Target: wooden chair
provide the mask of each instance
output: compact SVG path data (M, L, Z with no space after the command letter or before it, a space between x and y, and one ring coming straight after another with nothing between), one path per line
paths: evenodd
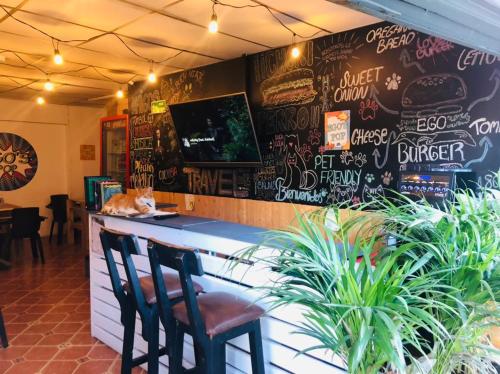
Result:
M138 277L132 256L140 254L140 250L136 236L104 228L100 232L100 237L108 270L110 275L113 292L120 305L121 313L121 321L124 327L121 374L130 374L133 367L148 362L148 374L157 374L159 369L159 357L167 353L167 347L159 349L159 319L154 286L152 276ZM169 289L169 293L165 296L173 303L182 299L182 289L178 275L171 273L165 273L161 275L162 283ZM142 321L142 336L148 343L148 353L133 359L133 352L136 316L137 311ZM120 254L126 274L127 281L122 284L117 265L112 252L113 250ZM194 287L197 292L202 292L202 287L197 283Z
M186 333L192 336L195 349L196 367L188 371L203 374L224 374L226 370L225 350L227 341L244 334L249 334L252 368L253 374L264 374L264 367L260 319L264 312L262 308L230 293L222 292L212 292L196 295L192 274L199 277L204 274L200 257L197 251L190 248L180 248L151 239L148 242L148 251L161 320L166 331L175 332L167 335L167 345L171 348L169 364L169 373L174 374L182 373L186 370L182 366L184 334ZM167 296L168 289L162 281L161 265L176 270L179 274L182 286L184 302L173 305Z

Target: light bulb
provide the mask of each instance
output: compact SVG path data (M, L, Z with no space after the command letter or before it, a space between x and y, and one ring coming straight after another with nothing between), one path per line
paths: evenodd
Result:
M294 46L291 51L291 56L294 58L298 58L300 55L300 51L298 47Z
M54 84L49 80L51 79L47 79L47 80L44 84L44 89L47 91L53 91L54 87Z
M120 99L124 97L124 91L121 89L119 89L116 93L116 97Z
M45 104L45 99L43 97L39 96L38 98L37 96L36 102L38 105L42 105Z
M60 53L58 49L55 49L54 53L53 60L56 65L62 65L64 61L63 57Z
M155 73L154 73L152 69L150 69L149 73L147 78L149 82L154 83L156 82L157 78Z
M211 17L210 24L209 22L208 28L210 33L217 33L218 29L218 24L217 17L215 13L213 13Z

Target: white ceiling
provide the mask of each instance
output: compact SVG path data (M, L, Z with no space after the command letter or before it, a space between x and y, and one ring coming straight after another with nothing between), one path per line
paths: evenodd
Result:
M102 105L106 100L91 99L110 95L129 80L144 80L150 66L149 59L165 62L155 65L156 72L162 75L188 68L204 65L289 44L293 41L291 33L284 28L262 7L235 9L220 5L216 6L220 32L214 35L208 33L207 25L211 15L212 1L207 0L0 0L0 97L6 97L31 100L43 92L43 84L46 78L45 72L50 72L50 78L56 85L55 92L45 95L48 102L61 104ZM220 0L231 5L256 5L260 2L272 8L275 15L298 34L310 35L320 30L319 36L363 26L380 20L374 17L324 0ZM60 43L59 48L66 62L61 66L54 65L52 61L53 47L51 38L8 16L5 11L22 21L31 25L54 37L63 40L77 39L85 40L107 32L114 32L131 48L142 57L136 56L112 33L87 42L77 41Z

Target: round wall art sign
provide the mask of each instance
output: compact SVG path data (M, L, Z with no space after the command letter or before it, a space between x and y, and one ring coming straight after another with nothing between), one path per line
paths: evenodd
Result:
M18 189L29 183L35 175L38 165L37 155L31 144L25 139L15 134L9 133L0 133L0 191L9 191Z

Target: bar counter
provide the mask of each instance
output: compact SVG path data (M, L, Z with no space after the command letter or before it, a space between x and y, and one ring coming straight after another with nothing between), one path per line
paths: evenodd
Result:
M152 218L133 218L92 214L89 221L90 245L90 253L91 331L92 335L120 353L122 346L123 328L120 322L120 313L119 306L112 292L111 285L99 238L100 227L105 227L137 235L142 253L134 259L140 276L149 274L150 270L146 247L147 239L151 237L173 244L199 248L206 275L196 280L202 283L206 291L224 291L236 293L252 301L256 301L265 308L261 301L262 291L253 288L263 285L269 285L278 275L265 269L259 263L247 264L241 263L229 270L230 263L241 250L261 242L265 229L206 218L180 215L162 220L156 220ZM296 355L300 351L317 343L312 338L293 333L304 319L299 308L289 307L269 311L262 320L264 356L266 363L266 373L344 373L342 360L322 351L314 351L306 354ZM227 374L252 373L247 335L229 341L226 351ZM148 345L140 336L140 319L137 317L134 356L145 353ZM193 367L194 355L191 338L186 336L184 351L184 367ZM168 358L160 357L160 373L168 373ZM120 264L120 277L125 281L125 273ZM164 340L164 333L160 330L160 345ZM121 263L121 259L116 257L117 262Z

